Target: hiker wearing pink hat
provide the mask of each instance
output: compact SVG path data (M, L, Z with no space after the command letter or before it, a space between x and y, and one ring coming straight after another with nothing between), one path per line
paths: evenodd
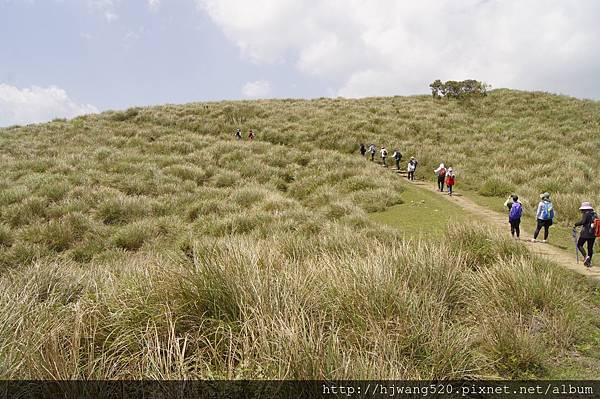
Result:
M582 227L579 238L577 242L577 248L584 258L584 265L587 267L592 267L592 262L593 250L597 231L596 224L600 223L597 215L590 202L583 202L579 209L583 215L579 222L575 223L575 227ZM587 245L587 253L583 246Z

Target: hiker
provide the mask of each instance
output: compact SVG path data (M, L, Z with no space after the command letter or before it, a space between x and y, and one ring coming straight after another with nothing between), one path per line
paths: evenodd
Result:
M387 167L386 160L387 155L388 153L385 147L382 147L381 149L381 153L382 163L384 167Z
M452 197L453 191L453 187L455 183L455 175L453 171L452 167L449 167L447 171L446 176L445 182L448 190L448 195Z
M249 140L254 140L255 136L255 134L251 128L249 131L249 132L248 136Z
M592 263L593 250L597 232L600 232L596 224L599 223L597 214L592 207L590 202L583 202L579 210L581 211L582 217L579 222L575 223L575 227L582 227L579 238L577 242L577 248L584 258L584 266L591 267ZM587 254L584 248L587 243Z
M362 142L359 147L360 154L364 157L365 153L366 155L367 150L364 144Z
M395 151L394 149L393 157L396 163L397 172L398 171L400 171L400 164L402 157L402 155L400 151L396 149Z
M440 165L436 170L435 168L434 172L437 176L438 186L439 191L442 192L444 191L444 185L445 181L446 169L444 163L440 163Z
M238 128L236 132L236 138L237 140L241 140L242 138L242 136L241 129Z
M540 195L541 201L539 202L536 214L537 221L537 225L532 242L537 242L537 238L542 227L544 228L544 238L541 243L547 243L548 239L549 232L549 228L553 225L553 220L555 215L552 202L550 201L550 193L546 192Z
M522 205L519 200L517 194L512 194L507 200L504 204L509 210L509 221L511 228L511 235L513 238L520 239L520 227L522 212Z
M411 157L409 163L408 161L407 170L407 176L408 180L413 181L414 181L414 176L418 162L414 157Z
M376 146L373 144L372 143L369 147L369 151L371 155L371 161L374 161L374 157L376 152Z

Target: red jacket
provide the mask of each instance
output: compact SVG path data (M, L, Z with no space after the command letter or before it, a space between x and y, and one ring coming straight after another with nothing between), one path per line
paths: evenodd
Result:
M447 175L446 178L446 182L445 182L447 186L453 186L455 183L455 176L453 175Z

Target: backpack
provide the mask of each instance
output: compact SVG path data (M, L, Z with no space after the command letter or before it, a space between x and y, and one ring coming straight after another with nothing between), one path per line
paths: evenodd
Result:
M440 177L444 177L446 174L446 170L447 169L443 168L438 171L440 172L438 172Z
M553 204L550 202L545 202L543 203L542 212L542 220L553 220L554 218L554 213Z
M600 237L600 219L598 216L598 214L594 214L593 222L592 226L594 233L595 237Z
M512 204L509 214L509 219L510 221L514 221L520 219L522 215L522 205L518 202L516 202Z

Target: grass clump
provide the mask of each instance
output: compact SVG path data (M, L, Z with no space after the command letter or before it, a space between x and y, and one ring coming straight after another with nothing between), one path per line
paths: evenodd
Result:
M0 247L5 247L3 248L10 247L13 243L14 241L12 232L9 226L8 226L4 224L0 224Z
M112 239L113 244L118 248L129 251L137 251L147 242L155 236L157 232L155 227L153 224L145 222L138 222L140 223L135 223L124 226L117 230Z
M98 218L105 224L112 225L119 225L127 223L144 216L148 214L147 204L143 199L139 198L123 197L109 199L99 204L97 211Z

